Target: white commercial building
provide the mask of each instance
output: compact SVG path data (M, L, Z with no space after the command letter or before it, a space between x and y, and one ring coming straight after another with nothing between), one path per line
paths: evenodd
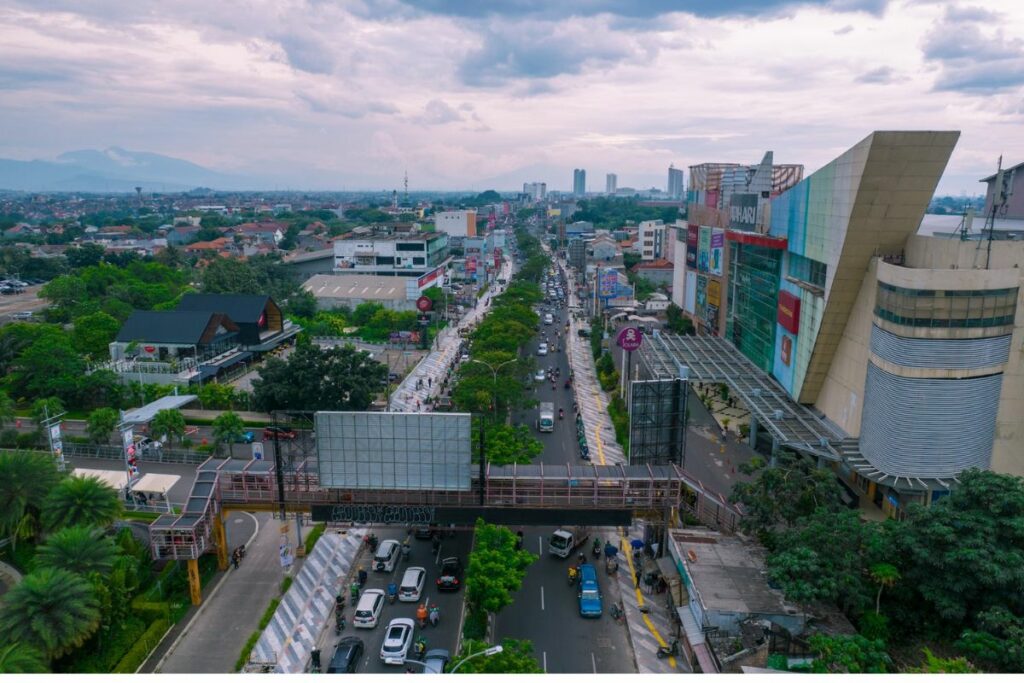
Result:
M439 212L435 214L435 225L436 231L445 233L452 237L471 237L476 235L476 220L477 214L475 210L456 210Z
M641 256L641 260L650 261L665 258L666 248L666 227L661 219L650 221L641 221L638 226L638 236L636 247Z

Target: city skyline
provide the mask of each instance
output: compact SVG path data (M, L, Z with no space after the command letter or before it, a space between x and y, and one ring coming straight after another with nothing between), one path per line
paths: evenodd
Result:
M770 148L779 163L803 164L810 172L826 164L847 142L874 130L919 129L964 131L937 191L976 195L1001 154L1009 165L1024 158L1024 98L1024 11L1010 3L883 1L726 3L709 10L694 3L616 5L605 1L559 7L531 1L504 8L411 0L346 6L327 2L288 8L269 3L255 12L240 5L142 2L128 6L7 0L0 4L0 77L5 134L0 134L0 157L19 160L52 159L67 151L118 147L167 155L221 171L298 189L369 189L401 185L395 168L408 168L411 186L430 190L516 188L532 178L554 181L551 188L568 190L567 169L583 167L600 177L613 170L629 186L663 188L669 162L681 169L704 162L754 163Z

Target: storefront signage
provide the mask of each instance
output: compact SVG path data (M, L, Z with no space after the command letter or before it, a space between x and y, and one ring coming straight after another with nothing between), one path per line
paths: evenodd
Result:
M732 194L730 202L730 228L738 230L753 231L756 227L757 222L758 200L758 195L755 193L745 193L743 194Z
M721 283L718 281L709 279L707 283L707 304L718 307L721 307Z
M617 337L617 345L626 351L632 352L639 348L642 342L642 334L638 328L634 327L626 327L621 330Z
M711 233L710 240L709 259L708 272L714 275L722 275L723 268L724 248L725 237L724 230L718 228L714 228Z
M798 296L786 291L780 291L777 315L777 321L784 329L794 334L799 333L800 304L800 300Z

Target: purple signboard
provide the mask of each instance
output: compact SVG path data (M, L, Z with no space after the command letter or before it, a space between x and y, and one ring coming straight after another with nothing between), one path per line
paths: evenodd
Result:
M638 328L632 327L622 328L617 337L617 345L623 349L630 352L636 350L641 346L642 338L642 334Z

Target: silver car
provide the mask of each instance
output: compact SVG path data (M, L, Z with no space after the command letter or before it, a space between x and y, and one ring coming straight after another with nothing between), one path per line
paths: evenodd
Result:
M389 623L380 652L380 657L383 663L391 665L402 665L407 657L412 641L415 627L413 619L407 618L395 618Z

